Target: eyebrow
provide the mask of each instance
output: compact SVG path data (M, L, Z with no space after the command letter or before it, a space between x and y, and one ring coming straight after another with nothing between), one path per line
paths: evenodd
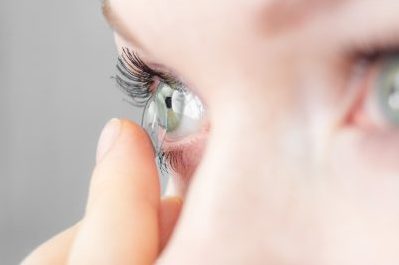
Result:
M344 2L348 2L351 0L272 0L266 7L262 13L264 29L266 33L272 35L281 33L306 23L316 16L336 9L341 6Z
M118 33L121 37L133 45L142 50L145 50L141 44L138 40L132 33L129 29L117 15L115 11L111 8L110 0L103 0L102 7L102 12L104 16L108 23L114 31Z

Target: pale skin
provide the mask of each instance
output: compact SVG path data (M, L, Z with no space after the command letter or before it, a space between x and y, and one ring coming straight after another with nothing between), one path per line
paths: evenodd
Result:
M369 75L352 75L356 60L353 55L365 47L394 50L399 46L397 10L399 2L395 0L345 0L339 1L317 0L264 0L212 1L110 0L105 12L116 31L117 48L128 47L137 51L144 60L167 66L187 81L206 104L210 129L207 133L195 136L191 144L185 147L186 166L177 178L191 179L190 183L183 182L184 207L169 242L169 236L179 215L180 201L176 198L160 200L157 176L150 143L145 134L137 125L122 120L122 132L111 148L99 161L94 172L86 214L78 224L41 246L23 264L153 264L166 265L191 264L297 264L316 265L399 264L399 138L398 125L390 123L357 97L359 90L371 91L370 81L375 70L366 71ZM203 153L201 161L189 156L194 152Z

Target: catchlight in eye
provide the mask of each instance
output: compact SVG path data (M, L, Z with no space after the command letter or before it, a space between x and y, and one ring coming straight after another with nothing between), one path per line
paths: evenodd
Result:
M204 108L199 98L180 84L173 86L169 85L164 82L160 82L156 90L148 101L143 113L142 126L148 133L151 139L157 154L161 152L164 141L173 142L177 142L194 133L201 128L201 124L204 114Z

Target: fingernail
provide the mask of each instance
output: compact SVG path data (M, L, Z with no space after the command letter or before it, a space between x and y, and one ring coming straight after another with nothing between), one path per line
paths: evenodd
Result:
M119 119L113 118L115 119L112 119L107 123L102 131L101 136L100 136L97 148L96 163L100 162L103 158L106 155L113 145L115 141L118 137L120 133L121 129L121 122Z

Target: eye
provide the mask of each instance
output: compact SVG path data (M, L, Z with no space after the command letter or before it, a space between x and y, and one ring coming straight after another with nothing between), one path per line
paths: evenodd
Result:
M198 97L187 89L183 84L179 83L172 85L160 81L157 86L151 97L148 101L143 113L142 124L149 134L154 144L156 151L159 152L164 141L172 142L178 142L195 133L201 129L204 113L204 109L203 105Z
M132 104L144 108L142 120L142 125L150 136L156 150L157 156L164 157L162 150L162 144L165 140L172 145L181 141L200 130L202 125L204 114L204 107L199 97L193 93L176 77L167 72L154 69L142 61L138 55L127 48L123 48L122 53L118 59L117 69L119 74L115 78L117 83L124 93L128 95L132 101Z
M378 104L383 115L387 121L394 125L399 126L399 54L387 59L383 62L379 76L377 79L375 84L377 95Z
M352 114L353 118L352 118L356 125L364 126L370 128L385 128L390 127L399 128L399 54L386 54L388 55L378 56L369 63L364 85L365 87L361 89L360 108L357 108Z

